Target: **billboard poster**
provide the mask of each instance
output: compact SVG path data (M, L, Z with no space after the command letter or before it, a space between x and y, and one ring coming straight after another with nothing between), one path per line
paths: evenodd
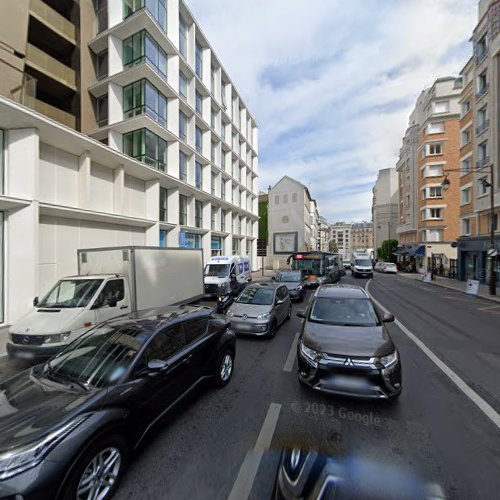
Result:
M298 232L288 232L286 233L273 233L274 253L277 254L289 254L297 251Z

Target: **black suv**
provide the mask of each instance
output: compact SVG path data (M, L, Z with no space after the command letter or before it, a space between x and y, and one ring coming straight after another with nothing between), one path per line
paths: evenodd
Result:
M235 354L235 336L225 318L215 314L208 308L187 306L143 311L102 324L69 345L48 362L22 372L0 384L0 498L109 498L116 489L129 457L156 422L205 379L212 379L218 387L226 385L232 376Z
M401 364L399 353L394 344L386 327L385 323L394 321L394 316L389 314L382 316L372 302L366 291L360 287L345 285L323 285L316 292L306 312L297 312L298 316L305 319L298 343L298 380L316 390L341 395L380 399L393 399L398 397L402 390Z

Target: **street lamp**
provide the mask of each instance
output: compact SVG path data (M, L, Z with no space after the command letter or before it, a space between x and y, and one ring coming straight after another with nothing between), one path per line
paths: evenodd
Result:
M446 191L450 187L451 183L447 176L447 172L459 172L463 173L480 172L489 168L490 181L487 181L486 178L481 179L481 182L485 188L490 188L490 240L491 254L489 254L491 260L490 264L489 283L489 295L496 295L496 275L494 262L495 254L495 219L494 192L494 168L493 164L471 170L457 169L448 169L444 172L445 177L441 184L442 189Z

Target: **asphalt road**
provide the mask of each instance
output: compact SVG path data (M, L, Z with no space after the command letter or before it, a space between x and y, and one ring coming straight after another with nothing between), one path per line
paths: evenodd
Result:
M460 384L453 380L396 323L388 326L401 354L403 366L403 393L397 403L363 402L326 396L304 389L297 381L293 344L301 322L296 316L280 328L274 340L238 338L235 371L231 383L223 389L202 388L178 409L151 438L132 463L117 494L117 499L158 498L222 499L265 498L271 494L278 454L273 452L260 453L263 448L274 450L294 446L318 450L337 457L356 457L377 465L385 481L404 475L416 475L433 486L447 498L500 498L500 429L491 419L500 411L500 307L494 308L491 303L400 277L377 274L368 287L374 298L396 315L397 319L465 383L471 392L466 394ZM0 380L21 366L0 361ZM341 281L365 286L368 282L347 276ZM472 393L488 405L481 408L471 398ZM294 312L304 306L296 303Z

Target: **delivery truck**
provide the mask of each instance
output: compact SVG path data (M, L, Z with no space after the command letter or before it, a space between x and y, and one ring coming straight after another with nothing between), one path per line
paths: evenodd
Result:
M201 249L191 249L140 247L123 247L77 250L78 275L61 278L42 299L34 298L34 308L10 327L7 349L10 358L33 360L43 360L52 356L64 346L102 322L140 310L189 303L202 298L204 294L203 271L203 255Z

